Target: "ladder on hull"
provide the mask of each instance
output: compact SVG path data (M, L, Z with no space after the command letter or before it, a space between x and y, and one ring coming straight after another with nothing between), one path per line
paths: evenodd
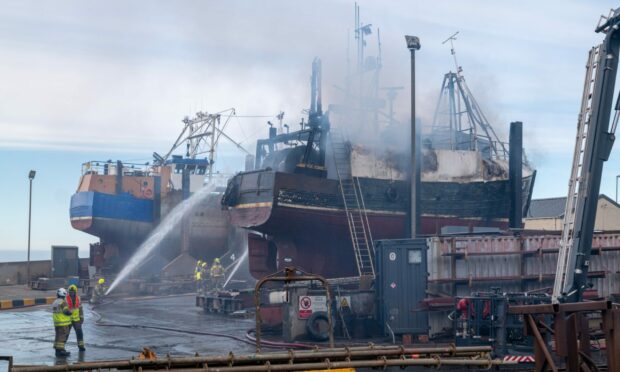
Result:
M339 182L339 187L344 206L358 271L360 277L362 276L375 277L374 256L374 247L366 210L359 180L358 178L352 176L349 152L341 132L332 128L330 132L332 150L337 174Z
M579 201L587 195L583 166L588 135L590 128L590 120L592 113L592 98L594 83L599 72L598 64L601 46L593 47L589 52L581 106L578 118L577 132L567 200L566 201L564 218L557 267L552 296L553 303L558 303L560 298L569 290L573 280L575 263L577 256L576 248L573 242L575 238L575 223Z

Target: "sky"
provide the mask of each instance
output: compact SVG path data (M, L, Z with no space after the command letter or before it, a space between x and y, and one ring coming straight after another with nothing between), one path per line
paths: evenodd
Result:
M323 64L324 103L337 101L347 63L347 43L354 27L354 2L326 0L300 1L70 1L38 2L25 0L17 2L3 1L0 10L0 188L0 250L26 250L28 225L28 170L36 169L32 203L32 250L48 250L52 244L78 245L83 253L97 238L72 229L69 220L69 200L78 185L82 163L92 160L150 161L153 150L165 154L182 128L182 118L200 110L214 112L234 107L239 116L274 116L282 110L293 129L309 104L309 77L312 58L321 56ZM617 5L615 1L455 1L359 1L362 22L380 29L383 63L382 86L406 86L396 99L396 118L408 119L409 56L403 34L419 35L422 47L416 56L418 113L421 121L430 120L444 73L454 68L449 48L441 42L459 30L455 45L457 56L471 90L497 131L505 135L510 121L523 121L526 153L538 170L534 198L566 195L587 50L603 38L593 32L600 15ZM237 118L230 122L227 132L252 152L255 140L267 134L266 118ZM217 166L223 173L242 169L243 154L227 143L221 143ZM620 145L616 147L605 167L601 191L614 198L616 175L620 174ZM376 30L369 40L368 54L376 53Z

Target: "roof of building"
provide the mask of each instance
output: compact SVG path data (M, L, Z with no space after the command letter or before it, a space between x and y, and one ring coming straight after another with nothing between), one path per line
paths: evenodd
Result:
M558 197L554 198L532 199L530 204L526 218L559 218L563 216L566 202L566 197Z
M566 201L566 197L554 197L556 198L532 199L526 218L563 218ZM609 197L603 194L600 194L599 199L605 199L613 205L620 209L619 204Z

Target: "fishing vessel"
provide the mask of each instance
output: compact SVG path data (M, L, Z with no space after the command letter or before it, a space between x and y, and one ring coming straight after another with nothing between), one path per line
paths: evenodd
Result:
M70 215L72 227L99 238L99 242L91 245L91 265L112 272L118 271L161 220L177 205L207 183L219 183L210 194L203 199L181 223L181 227L165 238L157 254L162 257L160 267L182 253L187 253L195 259L210 259L224 255L238 240L238 234L229 222L228 213L221 209L220 202L226 183L225 178L214 173L215 151L220 137L229 138L224 132L227 123L235 113L233 109L211 114L199 112L194 118L185 118L183 130L168 153L162 156L154 152L154 163L139 164L116 161L90 161L82 164L82 173L77 191L71 198ZM185 150L185 155L173 155L180 149Z
M386 138L409 137L403 125L395 122L391 103L387 116L380 112L379 105L369 104L379 89L376 77L374 93L368 98L359 93L359 103L354 99L339 106L333 105L324 114L321 102L321 62L315 59L311 81L311 103L307 120L298 131L279 134L271 127L268 138L257 142L255 171L237 173L230 181L222 200L223 207L230 212L231 224L249 230L248 242L251 274L258 278L292 265L328 277L344 277L373 274L374 240L407 237L407 213L410 200L407 152ZM422 235L432 235L453 231L464 232L498 230L508 228L511 201L508 150L486 118L467 85L461 69L445 74L432 126L423 127L420 155L421 159L420 223ZM535 171L523 156L521 184L522 215L526 213L534 184ZM369 129L376 133L373 141L356 141L360 133ZM377 75L381 65L379 57L369 71ZM376 118L382 115L389 118L383 126ZM360 36L369 33L361 26ZM342 117L337 123L333 118Z

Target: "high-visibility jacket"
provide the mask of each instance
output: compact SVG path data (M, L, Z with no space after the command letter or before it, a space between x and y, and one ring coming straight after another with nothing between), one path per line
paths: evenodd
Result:
M104 296L105 294L106 289L103 284L101 284L97 283L94 288L91 299L90 298L91 303L99 303Z
M68 306L71 311L71 318L72 322L78 322L83 321L84 317L83 316L83 311L80 297L79 297L76 292L75 297L75 301L73 301L72 297L69 293L66 298L66 301Z
M195 279L196 281L200 281L201 279L201 275L202 277L201 271L197 271L195 274Z
M211 277L221 277L225 275L224 269L220 264L216 264L214 263L211 268L210 273Z
M67 302L62 298L58 298L53 302L52 307L54 326L57 327L67 326L71 324L71 311L68 306Z

